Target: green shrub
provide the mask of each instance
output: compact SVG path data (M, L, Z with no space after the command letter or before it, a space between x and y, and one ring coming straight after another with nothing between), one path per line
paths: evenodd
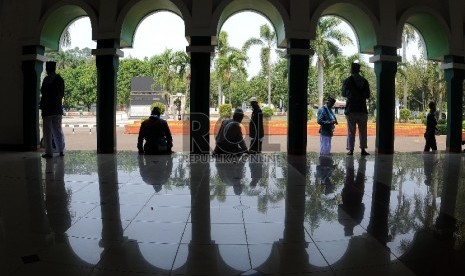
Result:
M165 110L166 109L164 104L160 102L153 102L150 107L150 111L152 111L155 106L159 107L161 115L162 114L164 114Z
M439 124L436 126L437 130L437 134L440 135L446 135L447 133L447 124Z
M308 108L307 111L307 120L309 121L313 118L314 114L314 112L312 108Z
M463 121L462 122L462 129L465 129L465 120Z
M224 119L228 119L231 118L232 114L232 105L230 104L224 104L219 106L219 112L220 118Z
M412 114L410 110L408 109L400 109L400 121L407 122L409 118L410 118Z
M267 119L271 118L273 114L273 109L269 107L263 107L262 112L264 117Z
M422 111L421 110L418 114L418 118L422 119L426 118L427 113L426 113Z

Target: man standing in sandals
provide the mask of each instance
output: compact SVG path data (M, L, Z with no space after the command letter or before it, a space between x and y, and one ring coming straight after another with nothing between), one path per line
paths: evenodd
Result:
M53 158L53 141L56 146L60 156L64 156L65 143L62 128L62 122L63 108L62 103L64 95L64 81L60 75L56 74L56 62L46 62L46 69L47 75L44 79L41 88L41 97L40 106L43 124L43 137L45 152L42 156L44 158Z
M367 123L368 119L367 100L370 96L370 90L368 81L360 75L360 63L351 63L351 76L344 80L342 88L342 96L347 98L346 104L345 115L346 115L348 128L347 143L346 149L348 150L347 155L353 155L356 130L356 126L358 125L361 155L370 155L366 150L367 146Z

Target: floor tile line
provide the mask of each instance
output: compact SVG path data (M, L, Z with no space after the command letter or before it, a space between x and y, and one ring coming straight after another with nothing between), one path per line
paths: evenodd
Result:
M252 265L251 254L250 250L248 237L247 232L247 231L244 214L244 210L241 210L241 212L242 224L244 229L245 239L247 247L247 252L248 256L249 264L250 269L252 269ZM242 198L243 197L239 196L239 201L242 206Z
M170 271L170 276L172 272L173 271L176 260L177 257L181 246L184 235L186 231L191 214L191 212L189 212L189 214L187 218L186 222L179 241L178 244L175 255L173 259L173 260Z

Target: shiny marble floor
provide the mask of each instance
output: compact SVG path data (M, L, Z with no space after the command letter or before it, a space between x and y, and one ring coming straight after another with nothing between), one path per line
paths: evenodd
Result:
M41 159L39 153L0 153L0 275L397 275L465 275L465 201L464 154L427 154L415 153L386 156L349 157L342 154L321 158L313 152L304 157L288 156L284 154L267 154L236 160L219 160L179 153L172 156L139 156L133 152L122 152L112 155L101 155L88 151L75 151L53 159Z

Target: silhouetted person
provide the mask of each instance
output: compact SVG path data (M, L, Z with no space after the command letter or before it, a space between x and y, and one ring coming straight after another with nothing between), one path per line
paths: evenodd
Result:
M336 123L338 123L335 115L331 109L336 101L334 98L329 97L326 102L326 104L321 107L318 111L317 116L317 121L320 126L320 131L319 129L320 137L320 155L331 155L331 142Z
M346 236L349 236L353 235L353 230L356 225L360 224L363 218L365 207L362 201L364 193L365 183L366 160L362 157L359 161L357 173L355 180L354 179L354 162L352 157L346 157L346 172L344 186L342 193L342 204L339 205L338 212L338 219L341 224L344 225L344 231Z
M263 176L263 162L259 162L255 160L251 159L253 160L249 160L249 166L251 174L251 178L250 187L255 187Z
M160 108L155 106L152 111L150 117L142 122L139 133L137 147L140 154L156 155L161 154L171 154L172 152L173 140L168 124L165 120L160 117L161 115ZM143 143L145 139L145 145Z
M351 76L344 80L342 88L342 96L347 98L346 103L345 113L347 120L348 127L347 144L346 148L348 151L347 155L352 155L354 150L356 127L358 125L360 143L361 153L362 155L366 155L370 154L366 151L367 145L367 124L368 118L367 101L370 97L370 89L368 81L360 75L360 64L356 63L351 63Z
M244 116L242 109L236 109L233 114L233 118L223 121L217 136L216 137L216 146L214 152L215 155L229 155L227 154L236 155L240 155L247 152L247 149L242 132L241 125L242 120Z
M430 186L433 184L434 176L438 166L438 160L436 155L423 155L423 161L425 178L424 183L425 185Z
M235 196L242 194L243 189L244 185L242 184L242 180L244 176L244 172L245 162L239 158L238 162L216 162L216 167L219 177L224 184L228 186L232 186L234 191Z
M435 136L437 128L436 129L437 121L435 115L436 109L436 105L434 102L430 102L428 106L430 110L430 111L427 116L427 120L426 129L424 136L426 143L425 142L424 152L429 152L430 150L435 151L437 150L437 145Z
M263 114L261 110L256 97L252 97L250 100L250 103L253 109L251 119L249 126L249 135L251 140L250 144L249 153L260 153L262 149L262 144L264 135L263 120Z
M47 75L42 82L40 106L43 124L43 141L45 149L45 153L41 156L44 158L53 158L53 144L55 144L60 156L64 156L65 141L62 129L63 101L65 87L63 78L58 74L56 74L56 62L46 62L46 69Z
M162 185L166 184L171 175L172 170L173 166L173 161L171 156L156 157L143 155L145 156L138 155L138 159L139 171L143 181L147 184L152 185L154 188L155 192L159 192L162 189Z
M325 190L325 195L330 194L334 192L334 188L335 188L331 180L331 177L335 167L333 160L331 156L325 156L323 155L319 157L319 163L316 167L316 176L321 182L323 186L324 184Z

